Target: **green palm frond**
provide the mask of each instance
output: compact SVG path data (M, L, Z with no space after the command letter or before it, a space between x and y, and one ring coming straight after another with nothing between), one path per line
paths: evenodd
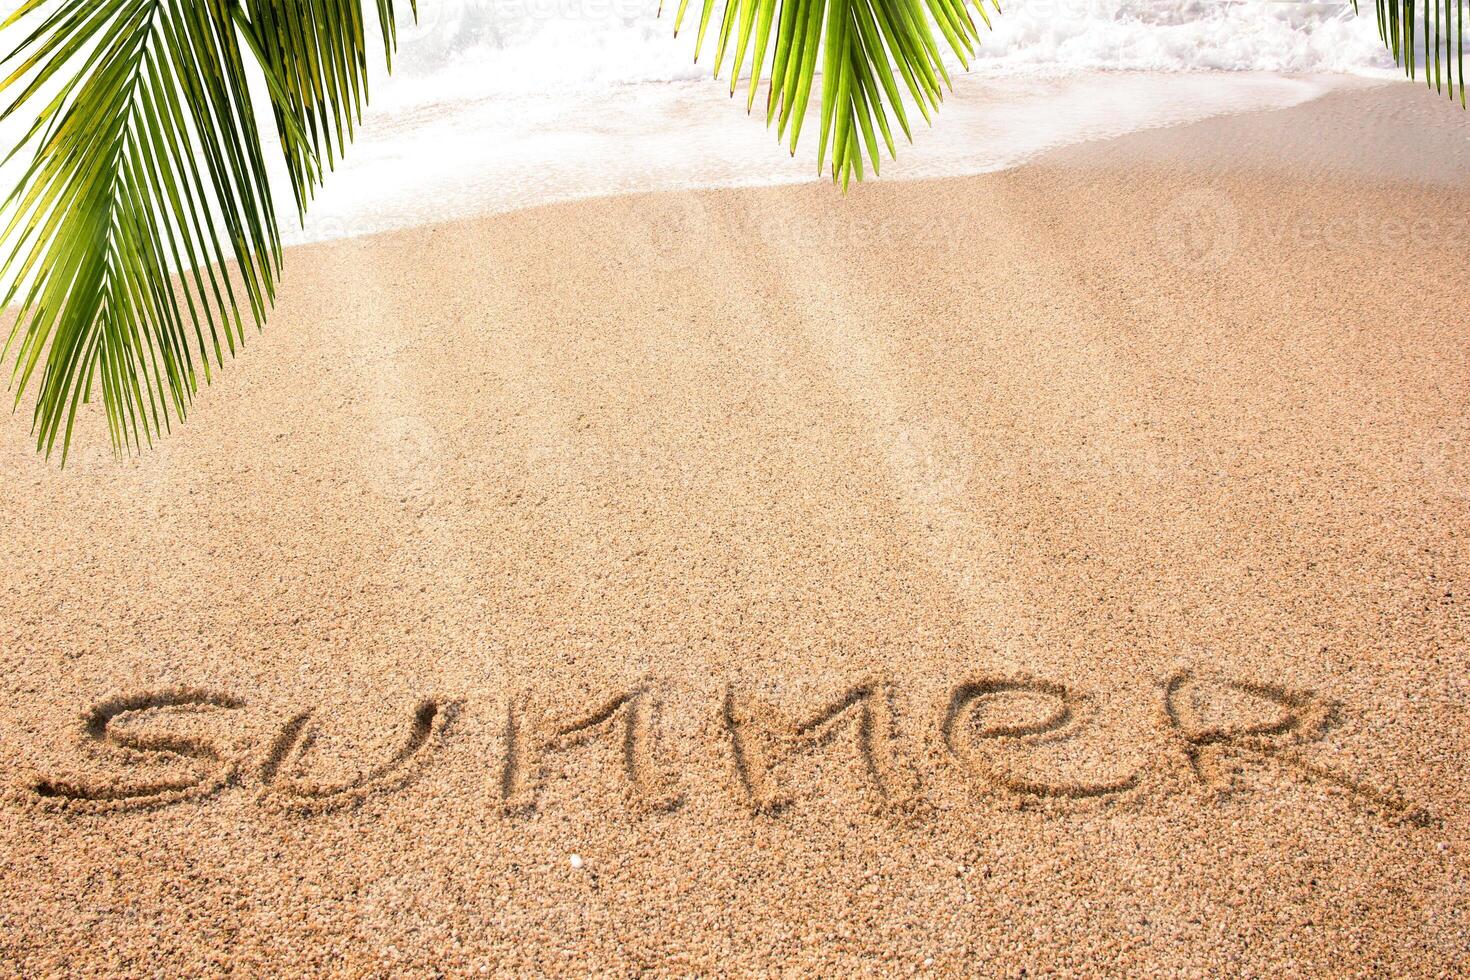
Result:
M990 26L984 0L778 0L724 0L715 43L714 72L718 77L729 54L731 94L735 93L744 66L751 65L746 109L752 110L761 80L768 76L766 115L794 156L821 62L820 121L818 135L818 169L824 169L830 149L832 178L846 187L852 176L863 177L865 157L874 174L879 172L880 143L895 156L894 124L910 142L913 135L904 96L928 123L950 83L934 28L966 68L981 37L980 23ZM702 52L719 0L704 0L699 19L695 58ZM681 0L674 23L677 35L690 2ZM998 14L999 0L989 0Z
M1422 67L1426 84L1438 91L1447 89L1451 99L1458 93L1463 108L1467 103L1464 51L1464 19L1467 0L1376 0L1376 10L1380 36L1394 58L1410 78L1415 78ZM1423 61L1421 65L1418 49L1422 44Z
M697 61L710 37L714 38L714 74L719 77L729 56L731 95L738 89L742 72L749 64L747 110L753 110L760 83L767 78L766 115L794 156L818 74L821 78L818 168L823 170L830 150L832 178L845 188L852 176L863 177L865 161L875 174L879 171L880 144L895 156L894 125L911 141L912 132L904 102L911 103L928 123L950 84L935 31L966 69L981 39L980 23L991 26L985 0L702 0L694 49ZM1379 28L1383 41L1411 78L1422 68L1429 85L1467 103L1463 28L1466 0L1376 0ZM691 1L680 0L673 29L679 33ZM1424 48L1424 64L1418 62L1416 46ZM995 13L1000 14L999 0L988 0Z
M0 350L0 360L15 354L11 380L17 406L34 391L32 427L40 451L66 453L81 406L100 396L115 446L137 449L184 417L199 384L244 341L247 321L261 326L275 297L283 250L256 103L248 75L261 71L298 217L350 141L367 98L370 49L380 45L389 64L397 39L393 0L25 0L1 28L21 38L0 63L0 120L24 120L25 134L6 159L32 151L22 177L0 209L0 304L20 311ZM748 71L747 111L766 83L765 117L794 155L813 99L818 103L818 167L844 186L895 153L897 134L912 140L911 110L929 123L950 84L943 47L967 67L998 0L703 0L699 10L695 58L711 43L716 76L728 67L732 96ZM1463 21L1467 0L1375 0L1382 40L1407 73L1466 101ZM681 27L691 0L680 0L674 30Z
M260 326L273 300L281 263L281 239L246 67L251 60L263 71L298 209L302 210L323 173L346 143L367 91L367 45L360 0L28 0L2 27L27 26L24 37L4 60L0 90L10 95L0 120L21 114L31 126L11 154L33 147L33 159L1 210L5 247L0 282L9 283L3 305L18 303L21 311L0 355L17 352L12 378L17 406L31 383L37 384L32 427L40 450L66 452L80 406L99 392L115 446L135 449L183 417L200 381L244 340L246 318ZM385 46L392 48L392 0L377 0Z

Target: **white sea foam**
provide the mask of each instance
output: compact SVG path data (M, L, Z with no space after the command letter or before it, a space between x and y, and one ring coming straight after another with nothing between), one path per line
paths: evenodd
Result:
M1351 3L1294 0L1008 0L979 52L978 69L1002 73L1091 69L1123 69L1157 71L1232 70L1295 72L1352 72L1391 64L1377 37L1372 13L1354 18ZM419 23L403 30L401 66L407 75L434 79L434 90L472 97L500 93L574 89L620 82L677 81L701 75L690 62L699 1L692 0L685 38L671 38L675 0L659 18L658 0L422 0ZM411 99L418 86L404 86L402 96Z
M592 196L660 190L784 184L817 180L814 140L808 140L793 160L758 119L747 116L716 84L700 81L619 86L609 91L493 98L406 114L381 113L364 128L347 161L327 183L292 242L345 237ZM1016 165L1052 147L1228 113L1301 104L1351 80L1333 75L1287 76L1274 73L1087 73L1040 78L959 77L931 129L916 131L914 146L900 145L898 161L883 161L883 179L912 179L980 173Z
M817 179L812 139L793 160L723 86L692 58L699 0L693 0L682 37L672 37L675 1L658 17L658 0L420 0L419 22L403 24L393 78L376 71L371 108L355 144L298 229L289 205L283 222L292 243L341 237L591 195L676 188L798 182ZM1015 164L1051 146L1226 113L1296 104L1331 89L1347 74L1381 73L1392 65L1376 37L1371 5L1354 18L1350 4L1213 0L1009 0L936 119L883 173L889 178L975 173ZM15 118L0 126L0 140L13 140L25 122ZM24 166L19 158L0 170L8 185Z
M1296 0L1015 0L994 23L994 30L981 51L985 64L1001 70L1060 69L1195 71L1359 72L1393 67L1378 37L1370 3L1364 16L1355 16L1350 2L1308 2Z
M672 37L673 3L659 18L657 0L421 0L420 23L404 28L395 75L375 85L373 109L347 162L328 184L294 241L320 240L591 195L676 188L800 182L817 178L812 139L794 162L709 72L692 61L699 0L694 0L682 36ZM973 63L941 110L934 128L921 133L883 173L892 178L974 173L1010 166L1059 144L1227 113L1297 104L1331 89L1344 74L1379 73L1392 66L1377 37L1371 10L1355 18L1350 4L1203 0L1016 0L1003 6Z
M404 27L395 76L376 85L374 107L353 151L292 241L317 240L598 194L683 187L795 182L816 179L814 160L791 160L693 59L696 0L681 38L672 37L673 4L659 18L657 0L421 0L419 23ZM966 76L959 79L933 130L921 133L886 172L892 177L972 173L1012 165L1054 145L1230 112L1297 104L1335 86L1323 73L1379 73L1392 66L1376 35L1371 12L1355 18L1350 4L1204 0L1015 0L1005 4ZM1098 72L1191 73L1174 75L1092 74Z

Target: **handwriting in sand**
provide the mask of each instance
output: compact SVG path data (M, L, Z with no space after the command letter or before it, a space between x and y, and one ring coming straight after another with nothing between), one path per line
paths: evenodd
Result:
M751 691L730 684L711 712L705 741L729 760L728 801L755 813L778 814L796 799L783 777L784 762L829 748L839 731L850 731L859 765L839 771L856 773L882 808L921 808L925 789L906 757L904 729L916 730L945 765L986 792L1036 800L1126 799L1137 792L1150 765L1102 779L1071 780L1013 766L1014 749L1064 743L1088 727L1088 695L1060 682L1025 676L972 676L952 686L929 720L900 717L893 679L867 678L792 710L776 708ZM312 746L329 719L314 709L292 713L261 746L241 746L208 734L188 721L234 715L250 709L247 700L227 693L181 688L105 698L84 711L77 740L84 755L112 762L112 771L167 772L160 776L93 778L36 775L23 784L19 795L31 804L57 810L104 813L206 800L231 787L253 787L262 804L306 815L349 806L408 785L445 749L464 700L423 697L404 718L388 720L397 741L379 760L366 760L353 777L334 781L312 775ZM1160 683L1156 717L1169 755L1183 766L1188 782L1205 793L1228 794L1245 764L1275 765L1303 780L1322 783L1392 819L1423 825L1429 812L1393 791L1379 788L1311 758L1306 750L1333 726L1338 706L1315 693L1229 678L1202 678L1182 669ZM677 812L687 801L679 773L660 757L659 745L660 685L648 681L579 708L549 708L537 697L510 698L503 708L499 757L486 760L486 791L498 811L511 817L537 809L545 772L569 749L599 739L613 746L630 805L655 812ZM1243 722L1213 723L1200 711L1197 689L1209 686L1254 700L1259 715Z

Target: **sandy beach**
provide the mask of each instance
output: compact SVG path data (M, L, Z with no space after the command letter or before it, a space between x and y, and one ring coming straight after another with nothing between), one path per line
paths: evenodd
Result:
M1470 115L1410 85L1344 90L1292 109L1229 116L1070 147L1013 170L957 179L715 190L604 198L293 249L273 320L197 399L187 422L138 459L116 460L95 411L64 471L34 454L25 406L0 429L0 854L0 973L152 975L904 974L1455 975L1470 971L1470 605Z

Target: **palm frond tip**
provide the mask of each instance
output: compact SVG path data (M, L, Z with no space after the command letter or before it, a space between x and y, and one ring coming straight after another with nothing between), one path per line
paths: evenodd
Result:
M737 90L743 68L750 66L746 109L753 110L760 83L767 78L766 118L795 154L821 62L818 168L826 169L829 152L831 177L846 187L852 176L863 177L865 161L876 175L880 167L880 145L895 156L894 124L907 140L913 136L904 96L928 123L950 83L935 30L966 67L981 38L981 24L990 25L984 0L724 0L714 44L714 74L719 76L729 55L731 95ZM702 53L721 0L705 0L699 14L695 58ZM682 25L690 0L681 0L675 19L676 34ZM990 0L998 13L998 0Z
M1375 0L1380 38L1409 78L1416 78L1421 67L1427 85L1438 91L1447 91L1452 100L1457 94L1463 108L1467 103L1464 51L1464 17L1467 0ZM1423 58L1420 63L1421 45Z
M0 91L9 96L0 118L23 116L31 125L11 155L31 146L34 157L2 208L4 305L19 304L20 314L2 350L16 355L12 378L16 405L34 383L33 431L40 451L66 453L80 406L99 392L115 446L136 449L183 417L200 381L244 340L246 319L261 325L274 298L281 259L281 239L246 67L252 61L263 71L298 210L304 209L316 184L348 141L367 90L367 41L360 0L28 0L3 26L25 32L4 60ZM376 0L386 46L392 46L393 0Z

